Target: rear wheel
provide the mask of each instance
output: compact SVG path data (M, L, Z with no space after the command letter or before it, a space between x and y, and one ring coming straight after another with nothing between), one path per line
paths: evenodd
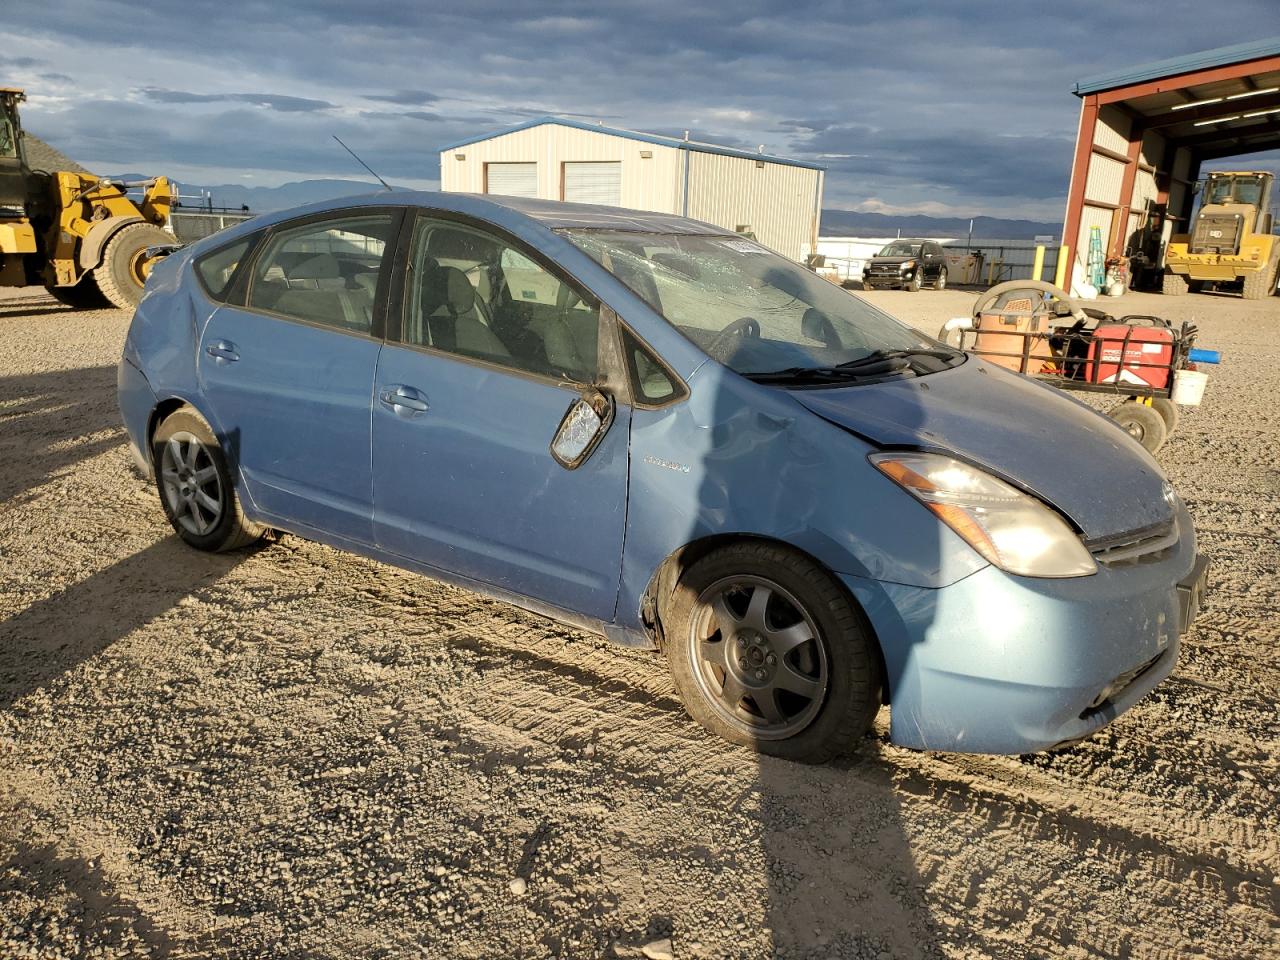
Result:
M1150 452L1154 453L1162 447L1168 435L1166 421L1156 409L1134 400L1130 400L1115 406L1108 414L1114 420Z
M152 447L157 487L166 516L180 537L195 548L212 552L224 552L249 545L262 537L267 530L244 517L237 498L231 473L221 447L207 423L191 409L174 412L155 431Z
M1179 274L1171 272L1167 272L1163 275L1162 282L1162 293L1167 296L1181 296L1188 294L1188 283L1187 278Z
M48 293L60 302L77 309L101 309L111 306L110 302L106 299L98 288L91 275L84 275L79 282L72 286L57 286L45 288Z
M830 575L802 555L777 544L741 542L717 550L694 563L681 577L664 620L667 653L675 683L690 715L706 728L732 742L792 760L817 763L847 751L867 731L880 704L883 681L874 639L859 609Z
M1275 292L1277 271L1275 265L1268 265L1268 267L1248 275L1244 278L1242 286L1242 298L1248 300L1259 300L1269 297Z
M104 250L102 262L93 272L93 279L104 296L118 308L132 310L138 305L153 262L146 254L147 248L154 245L174 243L174 237L153 223L133 223L122 228L110 238Z
M944 267L940 269L934 288L937 290L945 290L947 283L947 269Z

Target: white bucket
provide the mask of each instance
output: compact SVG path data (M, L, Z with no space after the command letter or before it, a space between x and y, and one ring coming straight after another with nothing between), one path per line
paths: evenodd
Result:
M1174 384L1171 396L1173 402L1180 405L1193 406L1201 403L1208 378L1207 374L1196 370L1182 369L1176 371L1174 375Z

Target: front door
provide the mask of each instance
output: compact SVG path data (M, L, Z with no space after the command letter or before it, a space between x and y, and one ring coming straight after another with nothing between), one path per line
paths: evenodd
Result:
M365 543L372 543L372 494L370 418L374 377L382 341L377 319L379 282L402 212L376 209L328 215L278 227L268 235L253 268L244 306L221 305L207 322L200 341L198 371L213 419L240 471L253 504L273 518Z
M600 312L593 298L567 284L540 259L514 242L471 223L422 217L415 223L404 287L401 344L388 343L378 364L373 415L373 468L376 542L384 549L457 574L603 620L613 619L620 574L628 472L629 408L619 408L611 428L587 461L572 471L555 462L548 446L581 385L596 378Z

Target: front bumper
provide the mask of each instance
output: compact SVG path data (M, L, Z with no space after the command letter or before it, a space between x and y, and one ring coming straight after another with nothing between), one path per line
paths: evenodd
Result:
M1092 735L1142 698L1173 671L1179 651L1179 637L1196 613L1205 578L1204 560L1196 555L1194 531L1184 507L1179 505L1180 542L1158 561L1113 568L1101 567L1094 576L1058 580L1015 577L990 566L945 588L933 590L844 577L846 583L865 608L884 651L891 701L891 740L913 748L959 752L1013 754L1034 752Z

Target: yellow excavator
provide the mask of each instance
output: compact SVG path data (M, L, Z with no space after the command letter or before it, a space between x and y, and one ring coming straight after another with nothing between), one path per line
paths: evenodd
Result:
M1200 209L1191 223L1191 233L1174 235L1167 246L1162 290L1165 295L1180 295L1199 290L1205 283L1240 282L1243 299L1261 299L1275 293L1280 272L1280 237L1273 235L1274 219L1270 206L1274 175L1264 171L1222 171L1210 173L1204 182Z
M21 89L0 87L0 286L44 286L56 299L78 308L113 306L131 310L139 302L147 276L162 248L172 248L176 238L165 229L175 190L165 176L135 184L109 180L82 172L35 169L29 164L17 106L26 98ZM130 197L129 190L141 191L140 198Z

